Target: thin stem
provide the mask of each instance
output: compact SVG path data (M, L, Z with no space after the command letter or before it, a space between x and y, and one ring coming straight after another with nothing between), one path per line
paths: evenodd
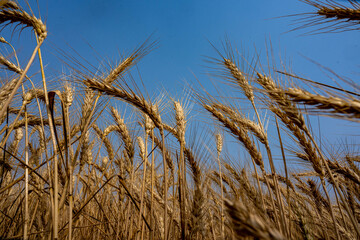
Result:
M138 222L138 226L140 227L141 233L141 240L143 237L143 225L141 219L142 221L142 216L144 209L144 195L146 191L146 175L147 159L147 146L148 142L147 140L148 136L145 130L145 144L144 142L145 147L144 152L143 152L141 157L144 162L143 167L143 178L141 190L140 208ZM139 239L139 235L138 238L136 239Z
M151 189L150 206L150 225L152 230L150 233L150 240L152 240L154 237L154 200L154 169L155 159L155 155L152 153L151 174ZM153 151L154 147L154 140L152 137L152 143L151 152ZM153 130L151 130L151 135L154 135Z
M28 122L27 109L25 105L25 164L26 162L25 171L25 208L24 227L24 232L23 234L24 240L27 240L28 238L28 233L29 215L29 174L28 167L27 167L29 164L29 143L28 126Z
M253 158L251 158L253 165L254 169L257 182L257 183L259 190L261 200L262 204L263 211L266 212L266 210L264 198L261 186L259 177L258 172L256 166L256 164Z
M186 209L185 202L185 186L184 171L185 173L184 155L183 150L184 152L184 146L183 141L180 141L180 151L179 168L179 172L178 170L179 177L180 201L180 207L181 235L181 239L185 239L186 237L186 224L185 207Z
M69 155L69 151L72 152L71 150L71 146L70 142L71 138L70 134L69 115L69 106L65 106L64 110L64 114L66 134L65 139L66 137L66 144L67 148L65 152L66 154L66 160L68 164L68 170L69 180L68 178L69 184L69 219L68 240L72 240L72 227L73 223L72 219L73 213L73 166L71 162L71 159Z
M49 126L51 134L52 141L54 154L54 159L53 163L54 169L54 180L53 184L54 188L54 206L53 227L53 236L55 240L58 239L59 210L58 197L58 165L57 150L56 141L53 122L52 114L51 114L47 89L47 87L44 70L42 58L41 53L40 46L37 48L38 52L42 78L45 96L45 102L47 110L48 118L49 122Z
M224 226L224 198L223 187L222 170L221 166L220 151L218 151L217 158L218 163L219 167L220 184L221 190L221 233L222 239L225 239Z
M163 160L164 176L164 239L167 240L168 223L167 222L167 196L168 186L167 171L167 167L165 151L165 139L164 130L162 126L161 125L160 132L162 140L162 156Z
M287 165L285 155L284 149L280 132L280 129L278 123L277 117L275 116L276 123L279 140L280 144L283 161L284 165L286 179L287 183L289 181ZM289 239L291 239L291 211L290 194L290 188L289 184L286 184L287 188L287 196L288 212L288 220L289 222L288 227Z
M323 186L324 191L326 195L327 199L329 203L330 211L334 226L336 235L336 239L338 240L340 239L339 235L339 231L337 226L337 222L334 214L333 208L332 206L330 197L326 188L325 182L323 177L320 177L322 186Z

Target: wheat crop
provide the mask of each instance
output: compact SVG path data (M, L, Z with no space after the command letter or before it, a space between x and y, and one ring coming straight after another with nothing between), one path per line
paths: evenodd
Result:
M42 43L47 39L47 29L42 20L24 10L18 3L0 0L0 24L5 28L31 28L36 36L35 49L23 67L19 63L16 49L4 38L0 37L0 44L11 48L14 52L11 58L0 55L0 64L8 80L1 79L0 100L0 239L263 239L360 239L360 155L349 146L344 147L347 151L337 152L330 147L325 149L312 130L307 114L333 116L344 121L359 122L360 110L359 94L321 85L328 95L295 87L291 82L280 81L279 71L264 71L260 64L248 63L249 72L239 66L236 59L240 58L228 42L216 51L219 55L213 59L221 73L219 77L234 89L240 89L239 98L217 97L202 88L191 87L190 99L206 122L193 117L187 101L169 97L164 93L158 94L160 98L152 99L129 74L137 63L157 46L149 38L109 71L93 73L70 62L73 74L65 84L49 82L41 55ZM304 27L339 21L345 30L349 27L357 29L359 22L359 4L352 0L345 5L329 1L303 1L318 9L310 15L302 15ZM227 149L235 144L244 154L236 155ZM290 160L304 163L305 169L298 169L291 164ZM37 69L41 76L27 76L29 68ZM274 152L281 154L282 161L275 163ZM295 80L296 76L282 72L290 80ZM203 129L203 134L195 133L194 128ZM329 26L328 31L337 30L341 28ZM240 108L241 104L249 104L250 108ZM309 23L313 18L321 20Z

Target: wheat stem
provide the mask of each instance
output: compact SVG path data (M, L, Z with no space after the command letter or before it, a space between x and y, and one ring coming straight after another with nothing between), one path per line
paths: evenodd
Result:
M216 135L217 153L217 159L218 163L220 180L221 196L221 235L223 240L225 238L224 219L225 219L224 212L224 199L223 182L222 171L220 155L222 150L223 144L223 140L221 135L219 134Z
M278 136L281 149L282 157L284 165L286 180L286 182L289 182L288 171L287 164L286 162L284 149L280 132L280 129L278 123L277 117L275 117L277 130ZM286 184L287 188L287 198L286 196L288 207L288 222L288 235L291 240L292 231L291 233L291 211L290 192L290 188L289 184Z
M27 116L27 109L25 104L25 161L26 165L25 170L25 206L24 229L24 236L23 234L24 240L27 240L28 238L28 231L31 229L28 229L29 219L29 174L28 167L27 167L29 164L29 140Z
M51 134L52 141L54 154L54 159L53 163L54 169L54 205L53 209L54 209L53 229L54 239L58 239L58 234L59 214L58 193L59 192L58 185L58 168L57 147L56 142L53 122L48 95L47 86L45 76L40 47L39 45L38 52L39 61L40 63L41 73L43 84L45 96L45 103L47 108L47 112L49 121L49 125ZM38 42L41 43L41 37ZM25 68L24 73L26 70Z

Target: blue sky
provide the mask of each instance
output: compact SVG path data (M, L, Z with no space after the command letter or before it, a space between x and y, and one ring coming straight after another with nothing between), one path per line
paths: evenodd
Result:
M81 1L57 1L39 0L41 16L48 26L49 36L44 47L48 47L47 52L55 52L50 48L55 45L60 48L67 50L66 45L70 45L85 58L95 64L98 60L93 56L99 54L98 58L108 58L115 61L119 59L118 52L129 52L146 39L149 35L153 34L153 38L159 40L159 48L154 51L142 61L141 69L146 81L160 83L166 87L171 87L182 78L191 78L193 71L197 76L204 71L204 56L217 56L208 41L220 48L220 43L226 34L234 45L253 51L255 45L259 52L265 53L266 49L265 39L271 39L276 54L291 60L295 72L300 72L310 77L316 67L300 56L303 55L339 72L353 73L358 71L355 59L360 49L357 32L351 32L339 34L323 34L311 36L299 36L306 31L285 32L292 29L291 23L297 18L275 18L291 14L308 12L314 9L297 0L251 1L238 0L234 1L123 1L97 1L93 0ZM35 12L37 7L36 1L29 2ZM51 67L58 68L60 64L54 62ZM89 47L88 43L95 49L97 53Z
M99 66L99 59L108 59L114 62L120 60L119 53L128 53L153 33L153 39L158 40L158 48L140 61L139 68L145 85L151 96L163 88L172 94L178 94L178 89L184 88L184 82L191 82L197 79L206 87L212 88L211 79L206 73L208 64L204 62L206 56L218 57L209 41L221 50L221 42L226 34L233 45L253 54L255 46L264 58L268 46L265 41L271 39L275 55L287 60L294 72L308 78L325 83L334 84L319 68L304 57L305 56L341 74L356 80L359 74L358 56L360 51L359 40L359 32L354 31L337 34L321 34L309 36L301 36L306 30L285 33L293 28L292 24L296 18L276 18L287 15L315 11L312 7L296 0L267 0L249 1L239 0L207 1L199 0L195 1L185 0L134 1L110 0L106 1L84 0L71 1L67 0L57 1L39 0L41 17L46 22L49 34L43 46L44 60L47 64L48 75L57 71L62 72L65 68L56 56L55 46L74 56L69 47L75 49L83 57L95 66ZM321 131L334 143L340 135L357 134L355 124L344 121L334 121L323 118ZM19 56L24 63L29 56L28 49L35 45L34 41L28 42L29 37L34 40L29 30L24 30L19 37L18 32L11 36L20 48ZM37 12L37 2L29 0L34 12Z
M93 56L99 54L98 58L108 58L114 61L119 60L118 53L129 52L146 39L152 33L154 38L159 40L158 48L141 61L141 70L145 83L151 83L151 87L156 83L170 89L183 79L193 79L193 73L198 77L207 70L203 68L205 56L216 56L215 52L207 41L211 41L215 46L220 48L220 44L226 34L233 45L252 52L256 49L264 55L266 51L265 39L271 39L275 54L292 62L292 66L294 71L321 81L327 81L319 72L318 68L305 59L302 55L314 60L338 72L352 74L358 72L356 58L360 49L357 32L351 32L339 34L323 34L311 36L299 36L306 31L285 32L293 28L290 24L297 18L275 18L291 14L308 12L314 9L297 0L251 1L238 0L234 1L93 1L40 1L42 17L47 23L49 34L46 45L50 46L54 44L60 48L66 48L67 43L88 60L95 64L98 60ZM88 43L98 52L96 53L86 44Z

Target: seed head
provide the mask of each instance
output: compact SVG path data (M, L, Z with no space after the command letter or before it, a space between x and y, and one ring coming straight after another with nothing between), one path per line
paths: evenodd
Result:
M15 141L20 141L23 137L24 133L23 135L23 131L22 128L17 128L15 131L15 136L14 134Z
M151 131L155 128L155 126L153 122L149 117L148 115L144 115L145 126L145 130L148 135L149 135Z
M109 160L110 159L106 156L102 158L102 168L105 168Z
M176 118L177 127L177 131L178 137L181 142L185 143L185 128L186 122L184 113L183 108L179 102L175 101L174 102L174 108L176 113L175 120Z
M145 147L143 139L141 137L137 137L138 144L140 149L140 154L141 158L144 158L145 152Z
M216 134L216 138L217 150L219 154L221 153L223 146L223 139L221 134Z
M64 92L62 94L63 100L65 105L69 107L70 106L72 105L74 93L74 89L69 85L67 83L64 87Z

